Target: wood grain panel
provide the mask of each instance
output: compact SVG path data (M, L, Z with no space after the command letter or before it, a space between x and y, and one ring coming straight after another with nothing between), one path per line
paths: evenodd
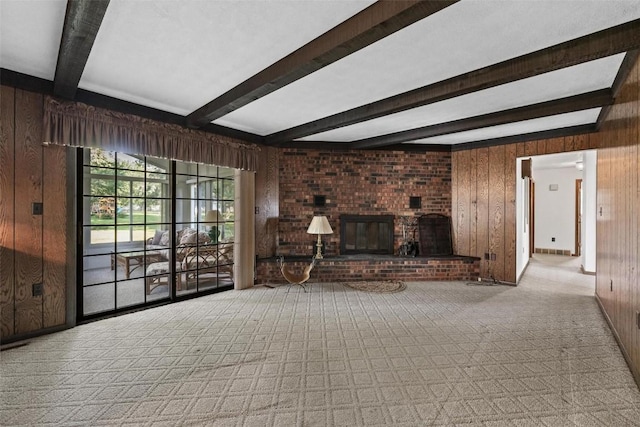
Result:
M580 151L585 150L589 148L588 143L588 139L589 139L588 135L579 135L569 136L565 137L565 144L564 151L568 152L573 151Z
M544 141L540 141L539 150L540 154L544 153L545 154L559 153L565 151L565 146L564 137L560 137L558 138L548 139ZM540 152L542 144L544 144L544 151Z
M478 256L477 241L478 220L477 203L477 150L471 150L469 157L469 171L470 181L469 185L470 193L470 203L469 218L470 222L469 229L469 256Z
M43 219L43 277L44 281L43 324L45 328L64 324L66 319L66 247L67 243L66 224L67 209L66 196L66 182L67 178L66 163L67 148L53 145L45 148L43 153L44 159L43 179L44 212Z
M4 338L13 334L14 328L14 225L15 220L14 213L14 130L14 109L15 89L4 86L0 86L0 207L0 311L1 315L0 322L0 338Z
M640 331L637 326L636 312L640 310L640 245L638 237L640 233L640 176L638 169L640 161L640 65L637 61L634 68L629 74L602 125L600 134L589 134L589 148L598 147L597 205L603 209L603 214L597 216L597 263L596 292L616 332L637 381L640 386ZM613 291L610 284L613 280Z
M16 315L15 334L34 331L42 328L42 297L32 297L32 284L42 283L42 216L32 215L32 202L42 202L42 110L43 102L42 95L16 89L16 103L15 110L16 118L15 186L16 201L15 208L16 227L15 236L15 289Z
M524 157L527 155L526 152L526 146L524 142L519 142L521 143L516 143L516 149L517 157Z
M634 188L636 193L634 198L635 202L633 205L635 208L635 220L631 236L640 236L640 215L637 214L640 212L640 172L637 165L640 165L640 72L640 67L636 62L635 71L636 93L635 97L637 106L637 113L635 145L636 158L631 160L635 163L636 167L632 168L635 180ZM633 266L635 273L635 280L633 285L634 305L636 312L640 311L640 239L636 238L635 243L636 247L635 266ZM633 366L635 367L636 381L640 388L640 319L636 318L636 325L637 325L631 345L635 350L635 355L633 361ZM628 77L633 79L633 70ZM640 314L636 313L636 316L640 316Z
M469 223L470 201L470 169L469 165L470 161L470 152L467 150L459 153L457 167L458 186L457 203L457 219L458 237L456 249L457 253L463 255L469 255Z
M504 280L505 251L504 250L505 236L504 231L505 223L504 219L505 211L505 146L495 146L489 148L489 249L490 254L495 254L495 259L490 261L490 267L495 278Z
M504 280L516 283L516 187L517 183L520 178L516 176L516 148L515 144L505 145L505 228L504 226L505 233Z
M592 133L588 134L588 147L589 149L593 149L604 148L604 140L601 133Z
M263 155L259 156L258 166L256 172L256 206L258 210L255 216L256 226L256 253L259 258L268 258L276 255L278 228L279 202L278 149L271 147L262 147Z
M538 148L538 141L533 140L535 141L528 141L524 143L524 148L525 154L523 155L527 157L530 156L539 155Z
M458 253L459 249L460 230L459 225L457 220L458 218L459 200L458 196L460 192L460 182L458 176L460 172L459 164L462 152L453 152L451 156L451 169L452 191L452 212L451 216L452 220L452 234L454 249L454 253Z
M477 256L481 258L480 267L480 276L484 278L489 278L488 263L484 258L484 253L489 251L489 148L480 148L477 151L477 214L478 218L477 223Z

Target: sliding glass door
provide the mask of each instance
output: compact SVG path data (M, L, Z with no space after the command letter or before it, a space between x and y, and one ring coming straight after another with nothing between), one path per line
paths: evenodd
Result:
M82 267L78 288L78 310L80 319L107 314L198 293L231 287L233 283L233 214L234 186L232 169L103 151L99 149L82 149L82 178L79 213L82 223L78 241L81 247L79 263Z

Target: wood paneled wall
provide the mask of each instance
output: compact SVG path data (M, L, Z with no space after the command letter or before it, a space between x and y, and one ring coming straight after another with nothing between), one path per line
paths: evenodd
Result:
M452 153L452 218L454 233L454 246L457 254L481 257L481 277L510 282L516 282L516 182L516 158L521 157L597 148L600 139L594 133L575 136L525 142L461 151ZM495 259L485 260L485 253L495 254Z
M516 240L515 209L515 193L517 178L515 174L516 158L536 155L592 149L598 149L598 169L597 200L599 212L597 218L597 279L596 293L625 353L636 379L640 385L640 330L638 326L640 307L640 173L640 65L636 64L626 81L600 132L576 136L518 143L500 146L455 152L452 157L452 212L456 253L481 257L481 277L494 277L499 280L516 282L515 244ZM495 261L484 260L484 253L496 253Z
M640 309L640 175L638 171L640 164L640 62L637 62L624 84L597 137L599 138L597 188L597 263L596 294L621 344L637 381L640 386L640 330L638 326Z
M5 339L64 324L66 317L66 254L67 250L66 215L66 148L56 146L42 146L43 95L1 85L0 100L1 106L0 125L1 129L0 164L0 308L1 315L0 338ZM33 202L43 203L43 215L32 215ZM33 296L34 283L43 283L43 295Z
M279 199L279 175L278 148L270 147L262 147L262 151L260 156L256 173L256 216L256 255L260 258L266 258L275 256L277 247L278 235Z

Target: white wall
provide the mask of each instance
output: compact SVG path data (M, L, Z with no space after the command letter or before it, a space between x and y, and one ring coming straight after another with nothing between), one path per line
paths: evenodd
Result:
M573 254L575 250L575 180L583 177L582 171L578 170L574 167L566 167L551 169L535 169L532 174L536 183L535 196L535 247L539 248L569 250ZM557 191L550 191L550 185L558 185ZM555 243L551 239L555 237Z
M583 194L583 199L582 236L582 265L585 272L595 273L596 269L596 227L597 205L596 201L597 185L597 153L595 150L585 151L583 163L584 164L582 190Z
M522 159L517 159L516 172L516 177L512 178L516 180L516 282L518 282L524 270L528 264L530 255L529 250L529 231L530 227L525 218L525 190L529 184L529 179L521 179Z

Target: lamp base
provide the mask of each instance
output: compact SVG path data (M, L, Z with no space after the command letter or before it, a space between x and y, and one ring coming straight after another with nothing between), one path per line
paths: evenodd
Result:
M322 244L322 242L318 243L319 242L315 242L313 246L313 252L315 256L316 259L323 259L323 255L325 254L325 245Z

